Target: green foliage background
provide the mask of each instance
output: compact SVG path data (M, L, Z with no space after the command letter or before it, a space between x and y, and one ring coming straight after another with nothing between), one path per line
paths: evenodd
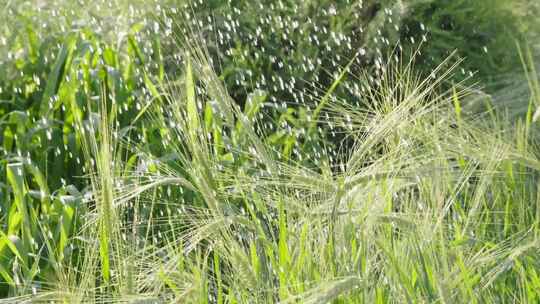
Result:
M148 182L137 174L168 172L195 185L196 190L158 188L154 196L166 194L185 208L215 208L227 216L238 216L239 209L249 213L261 239L254 243L230 242L231 246L246 247L252 260L248 263L256 275L256 287L264 298L294 301L296 295L322 302L340 289L358 285L355 278L345 276L346 254L332 256L335 240L328 240L320 261L307 261L311 246L307 231L329 229L327 220L314 221L312 226L295 227L292 222L303 217L288 209L299 202L285 193L269 207L262 207L266 198L241 192L235 195L219 194L227 207L213 207L207 193L200 194L201 183L216 192L231 188L275 164L277 159L291 165L282 175L290 175L289 184L304 175L290 173L300 169L313 175L310 191L323 202L316 179L334 186L342 183L344 153L339 150L341 139L349 139L345 131L325 127L326 104L340 104L357 124L393 113L389 105L373 96L391 89L372 80L385 78L386 58L400 57L406 61L418 50L418 42L425 40L416 59L415 73L427 78L455 49L457 55L445 64L464 58L457 73L432 90L443 90L465 79L465 84L479 82L481 94L494 94L485 107L497 104L496 95L527 66L526 93L519 91L504 98L523 119L513 124L479 122L469 130L460 125L461 113L466 116L469 97L454 93L452 107L445 109L458 131L442 128L439 133L394 134L397 142L404 138L418 144L420 156L438 141L423 138L450 133L450 141L462 137L479 143L463 156L452 150L443 156L456 160L463 171L501 168L505 178L481 194L465 191L454 198L460 202L452 215L467 222L455 224L455 247L472 241L456 230L469 228L471 219L496 220L503 228L476 227L478 233L489 239L485 245L471 245L470 252L499 251L498 242L519 239L521 229L538 229L538 216L526 210L527 202L536 199L536 156L533 118L539 93L534 66L538 25L538 4L533 1L469 0L365 1L217 1L63 1L5 1L0 2L0 158L0 293L3 297L31 295L34 289L61 288L72 288L67 282L85 281L84 275L70 273L59 278L60 269L84 264L94 247L86 245L85 237L98 235L100 259L90 271L109 273L109 267L130 273L130 267L106 263L108 256L126 250L114 242L124 228L116 218L104 220L115 200L118 176L126 183ZM201 280L201 296L211 290L217 297L210 302L223 302L228 287L230 301L246 302L253 294L239 288L244 281L230 274L241 264L231 265L224 253L239 252L227 247L204 257L204 244L178 274ZM387 303L394 294L417 300L449 296L437 294L435 270L447 261L423 260L453 246L445 244L415 249L417 258L396 271L394 279L404 291L376 289L370 297ZM524 258L513 260L501 253L517 268L506 280L527 277L521 296L532 301L539 298L533 288L540 287L534 254L524 254L537 243L537 238L524 245L516 241L512 253ZM476 137L488 129L508 128L517 151L508 148L521 163L498 161L488 153L490 143ZM152 200L151 208L134 199L129 208L116 214L128 222L170 212L170 206ZM456 250L454 260L462 266L460 292L473 300L479 273ZM95 276L93 284L106 286L93 297L96 302L108 302L104 294L135 293L136 287L114 283L114 276ZM400 174L401 159L391 138L368 147L370 158L389 157ZM134 234L163 235L173 244L178 236L156 224L155 228L134 230ZM304 245L296 255L312 272L306 273L292 262L291 236ZM318 295L308 293L304 280L322 281L335 279ZM205 55L193 54L193 69L184 50L200 50L190 43L192 37L203 37ZM183 280L163 273L161 285L176 296L181 293L174 282ZM503 282L486 295L509 299L515 292ZM265 258L269 265L296 268L289 277L282 271L272 277L270 269L261 269ZM344 238L361 261L370 247L356 247L359 238ZM436 123L404 114L412 129ZM397 247L381 244L390 262L398 264ZM392 227L384 226L373 239L393 240ZM188 126L181 127L181 118L207 132L192 134ZM174 99L188 100L185 112L176 113ZM409 210L385 197L388 211ZM531 57L517 51L516 45L531 44ZM505 213L499 218L489 213L488 201ZM466 180L474 188L483 181L481 173ZM253 150L267 151L259 161L245 151ZM99 125L105 118L113 124L111 134ZM172 223L171 231L190 231L184 224ZM204 71L206 56L216 75ZM416 239L404 240L402 255ZM201 142L199 136L211 138L211 147ZM410 281L402 276L409 271L416 273ZM240 227L233 233L251 235ZM144 292L158 287L138 286ZM324 271L314 266L324 260ZM105 141L117 144L102 149ZM363 111L378 113L364 118ZM174 133L176 127L190 135ZM519 221L515 230L509 220ZM357 144L346 142L353 151ZM391 119L388 125L401 126Z

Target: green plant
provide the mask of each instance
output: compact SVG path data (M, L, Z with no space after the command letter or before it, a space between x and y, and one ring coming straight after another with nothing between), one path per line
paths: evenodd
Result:
M405 44L415 41L425 41L421 54L417 59L419 64L429 71L452 52L457 51L457 55L465 61L461 64L462 71L456 75L459 80L475 75L473 79L481 82L489 92L508 86L506 82L510 74L519 73L516 69L519 65L519 56L517 56L516 41L522 43L537 34L538 25L535 16L538 12L538 5L535 1L523 0L511 2L498 0L480 1L434 1L420 1L410 9L410 14L405 18L401 37ZM414 50L416 43L412 43Z
M48 39L31 39L37 29L13 35L16 41L50 41L59 48L47 51L44 43L37 53L21 42L8 45L23 55L16 60L3 63L12 74L2 80L1 123L2 154L0 170L0 265L1 291L7 302L110 303L266 303L509 302L535 303L540 300L539 257L540 206L538 202L537 82L532 53L521 52L531 93L527 113L508 113L487 99L481 109L471 109L475 91L451 82L458 66L452 58L442 60L424 76L409 58L366 56L380 67L357 74L356 57L344 58L343 69L336 63L325 89L315 92L308 84L301 98L313 97L305 105L293 107L276 102L276 92L246 86L246 92L232 91L226 74L216 72L211 43L205 42L205 31L175 34L176 40L164 43L153 29L171 30L165 15L162 25L149 20L125 26L126 35L116 42L90 26ZM373 20L384 19L389 10L400 11L402 2L389 1ZM353 21L329 17L337 28ZM284 3L281 13L295 3ZM310 14L310 2L302 13ZM46 118L43 125L34 122Z

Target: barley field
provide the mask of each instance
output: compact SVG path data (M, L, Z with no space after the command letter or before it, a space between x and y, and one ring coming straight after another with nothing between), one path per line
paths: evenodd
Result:
M494 303L540 303L540 4L535 0L79 0L0 0L0 281L0 303Z

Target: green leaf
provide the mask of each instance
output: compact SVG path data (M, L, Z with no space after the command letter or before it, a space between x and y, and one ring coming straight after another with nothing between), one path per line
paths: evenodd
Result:
M318 117L323 108L325 107L334 92L345 77L349 71L349 69L355 60L357 56L353 56L353 57L343 69L340 73L336 78L324 95L314 111L312 117L312 122L310 128L310 134L314 131L317 125Z
M21 218L22 222L20 229L22 232L22 241L23 247L26 252L31 243L32 237L31 229L32 231L32 222L30 219L30 215L24 198L26 193L24 185L24 168L22 163L7 164L7 177L8 181L12 188L14 200L14 204L16 212Z
M456 90L454 86L453 90L453 94L452 99L454 104L454 108L455 112L458 122L461 121L461 114L462 110L458 95Z
M190 136L192 141L196 142L200 126L195 93L195 82L192 69L191 59L188 54L186 57L185 86L186 93L187 111L187 117L188 125L190 126L189 130Z
M287 298L288 294L287 287L287 274L289 267L289 252L287 243L288 239L286 214L284 208L284 202L280 199L279 206L279 238L278 242L279 262L280 269L279 274L280 288L279 290L280 298L283 299Z
M61 83L64 77L67 70L69 70L71 59L75 45L75 39L71 36L64 44L60 50L52 69L47 78L47 83L42 97L41 102L40 114L45 117L48 116L51 111L56 108L59 103L59 100L51 104L51 98L57 93Z

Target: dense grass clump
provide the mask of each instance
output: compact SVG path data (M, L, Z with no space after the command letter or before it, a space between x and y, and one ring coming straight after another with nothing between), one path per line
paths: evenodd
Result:
M5 12L25 27L15 34L6 24L0 38L9 37L11 43L0 49L12 58L0 63L9 72L0 77L0 174L0 294L7 303L453 303L531 303L540 302L540 212L539 85L535 61L536 45L518 50L515 55L525 68L520 85L492 97L463 79L462 67L471 67L461 58L462 48L427 65L424 56L435 49L414 48L411 55L399 40L408 34L399 29L427 11L451 5L435 1L319 1L321 5L276 1L254 8L249 3L158 1L131 4L120 1L101 4L81 13L62 1L40 2L36 11L7 3ZM265 10L268 16L262 19L235 19L243 13ZM51 32L40 29L43 16L63 16L45 25ZM469 19L448 9L446 13L466 25ZM294 24L311 19L301 33ZM420 36L437 27L421 25ZM269 49L256 54L258 45Z
M285 160L259 132L257 110L262 104L240 109L227 94L198 47L183 55L184 73L181 83L171 85L145 118L161 130L163 156L158 158L136 141L125 141L114 124L115 103L103 97L98 105L99 117L87 127L88 135L81 143L87 156L92 189L82 228L70 242L74 249L71 261L64 260L50 271L51 280L43 283L34 295L20 298L48 301L81 302L151 301L164 302L325 302L338 299L342 302L436 301L495 302L517 299L524 303L538 301L538 237L540 220L537 194L539 162L534 137L536 130L530 116L511 126L496 111L469 117L461 105L468 91L439 89L451 71L440 68L436 80L418 78L411 65L388 65L382 77L373 82L366 96L373 107L359 110L337 99L321 109L320 116L312 116L313 129L296 130L299 142L321 127L344 133L352 141L330 162L324 160L329 151L319 150L320 156L300 153ZM56 261L62 254L53 247L46 247L40 254ZM125 160L118 152L126 149L136 151L134 161ZM319 158L319 166L302 166L301 158ZM29 283L13 281L19 292ZM13 181L17 181L17 172L10 172ZM22 243L6 247L14 251Z

